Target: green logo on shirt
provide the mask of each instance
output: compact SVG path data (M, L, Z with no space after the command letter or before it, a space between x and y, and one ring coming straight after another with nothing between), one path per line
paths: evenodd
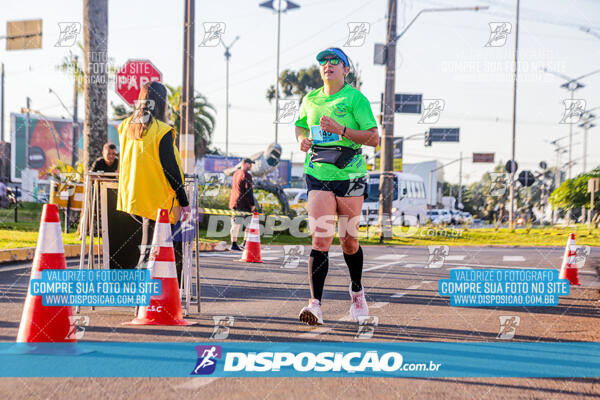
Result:
M339 102L341 103L336 104L334 111L335 115L339 117L342 117L346 115L348 111L347 108L346 104L343 102Z

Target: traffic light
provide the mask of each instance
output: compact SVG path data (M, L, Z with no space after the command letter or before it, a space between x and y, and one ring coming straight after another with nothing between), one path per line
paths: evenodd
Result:
M424 146L429 147L430 147L432 143L431 136L429 130L425 132L424 141Z

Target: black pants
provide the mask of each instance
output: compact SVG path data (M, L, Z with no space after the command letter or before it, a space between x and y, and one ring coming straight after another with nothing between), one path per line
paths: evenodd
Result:
M131 240L124 244L122 248L119 252L118 260L115 260L118 265L127 266L124 268L141 268L148 262L150 255L151 248L155 225L155 221L147 218L134 215L130 216L140 224L141 234L141 241ZM176 264L178 282L181 282L182 266L182 242L173 242ZM175 226L171 225L171 232Z

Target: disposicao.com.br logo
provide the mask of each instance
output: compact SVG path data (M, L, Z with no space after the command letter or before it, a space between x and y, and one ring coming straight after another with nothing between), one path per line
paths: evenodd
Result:
M437 372L442 364L431 361L419 363L405 363L402 354L395 352L379 352L375 350L368 351L340 352L302 352L298 353L286 352L224 352L223 373L261 372L265 373L274 372L285 372L300 376L312 373L360 373L364 374L375 373L399 373L407 371L425 371Z

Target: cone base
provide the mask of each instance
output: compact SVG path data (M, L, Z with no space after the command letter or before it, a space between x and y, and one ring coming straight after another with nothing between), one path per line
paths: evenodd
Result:
M75 343L63 343L41 342L34 343L28 342L21 342L16 344L6 351L6 354L13 354L17 355L24 354L57 355L81 355L90 353L94 350L85 350L83 349Z
M578 272L577 268L565 268L561 273L559 277L559 279L565 279L569 280L570 284L570 285L579 286L581 285L578 278Z
M123 323L123 325L151 325L174 326L182 326L195 325L197 322L191 322L184 319L168 321L160 321L152 319L144 318L135 318L129 322Z
M248 260L241 259L237 260L238 262L255 263L264 263L264 261L260 260Z

